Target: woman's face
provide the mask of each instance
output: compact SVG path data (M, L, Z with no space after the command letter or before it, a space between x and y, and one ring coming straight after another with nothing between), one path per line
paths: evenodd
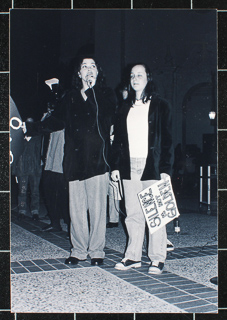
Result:
M138 93L142 93L147 84L148 80L147 78L147 74L143 65L137 65L132 68L130 76L130 82L133 89L135 91Z
M86 58L88 59L83 59L80 70L78 74L82 81L84 87L91 87L95 85L98 74L98 70L96 64L94 60L90 58Z

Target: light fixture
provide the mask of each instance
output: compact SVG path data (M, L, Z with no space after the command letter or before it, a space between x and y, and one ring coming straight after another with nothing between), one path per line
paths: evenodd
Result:
M211 111L210 113L209 111L209 116L210 120L214 120L216 116L216 112L215 111Z

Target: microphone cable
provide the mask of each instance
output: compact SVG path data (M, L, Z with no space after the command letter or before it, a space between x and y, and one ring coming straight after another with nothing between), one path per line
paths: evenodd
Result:
M105 154L105 140L102 135L101 132L99 124L99 118L98 120L99 114L99 108L95 93L94 89L93 88L92 86L91 88L93 93L94 99L96 106L96 119L97 127L99 135L103 142L103 148L102 152L104 161L108 167L109 168L109 172L110 174L111 170L109 163L107 161Z
M96 106L96 119L97 127L99 135L101 138L103 142L103 157L104 161L108 167L109 169L109 174L111 174L111 169L109 164L106 158L105 153L105 140L102 135L101 132L99 124L98 115L99 117L99 108L98 103L97 101L95 92L93 87L91 87L93 93L94 99ZM118 181L118 188L120 195L121 199L123 199L123 193L121 183L122 182ZM126 217L126 213L124 213L119 207L119 211L117 208L116 203L116 199L114 198L115 207L117 212L122 214L122 215ZM117 189L117 186L113 185L112 186Z

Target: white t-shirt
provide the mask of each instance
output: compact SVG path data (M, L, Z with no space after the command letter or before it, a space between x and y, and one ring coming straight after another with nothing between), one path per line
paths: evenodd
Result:
M148 115L150 103L150 100L144 104L142 101L136 101L132 108L131 107L127 117L127 126L129 145L130 157L133 158L147 158L148 150Z

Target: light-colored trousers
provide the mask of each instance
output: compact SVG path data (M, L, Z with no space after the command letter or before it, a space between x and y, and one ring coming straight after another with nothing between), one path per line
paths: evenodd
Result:
M105 254L104 251L106 227L106 214L107 198L109 178L107 173L97 176L81 181L78 180L69 182L69 196L70 216L71 220L70 231L71 240L73 248L71 250L71 256L82 260L86 259L88 255L92 258L104 258Z
M110 180L109 185L108 193L109 197L109 222L114 223L118 223L119 221L119 214L121 195L119 189L119 183Z
M117 200L109 197L109 222L114 223L118 223L119 221L119 216L120 204L120 200Z
M125 222L127 229L129 238L128 241L128 245L125 254L125 258L135 261L141 261L145 230L145 218L141 208L137 194L141 191L150 186L157 181L155 180L140 181L145 166L146 160L145 158L130 158L131 170L131 180L123 180L124 193L125 199L125 205L127 217L126 216ZM148 252L148 256L151 261L157 260L160 262L165 262L167 252L166 250L167 242L167 238L166 227L164 226L158 230L153 234L149 233Z

